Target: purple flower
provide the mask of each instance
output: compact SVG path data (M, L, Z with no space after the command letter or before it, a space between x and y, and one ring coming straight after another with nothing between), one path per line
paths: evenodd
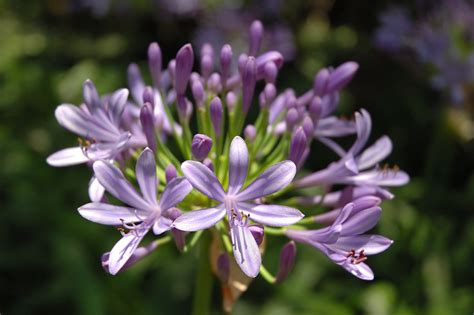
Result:
M367 256L377 254L386 250L394 241L379 235L363 234L374 227L378 221L382 210L378 207L366 207L355 202L346 205L341 211L332 225L318 230L286 230L286 235L295 241L311 245L325 254L335 263L339 265L357 277L364 280L373 280L374 276L372 270L364 261L367 260Z
M247 177L249 158L247 147L243 139L235 136L231 144L229 155L230 162L229 169L229 185L226 192L212 171L201 163L194 161L187 161L182 164L182 171L193 187L210 198L219 202L219 204L211 208L188 212L179 217L172 225L183 231L195 231L208 228L216 224L227 214L235 259L245 274L252 278L258 275L261 263L261 258L258 245L249 228L250 220L260 224L272 226L286 226L297 222L304 216L299 210L285 206L275 205L255 204L254 200L274 193L286 187L292 180L296 171L296 167L292 161L284 161L270 167L245 188L242 189Z
M159 200L157 198L157 188L158 182L156 172L156 165L153 152L147 148L139 156L136 167L136 176L141 192L141 196L126 179L120 170L110 163L103 161L96 161L93 166L96 177L102 186L112 195L119 200L125 203L128 207L98 202L86 204L78 209L79 213L88 220L105 225L122 226L130 232L122 233L122 237L112 249L108 258L108 269L111 274L115 274L121 270L133 255L139 244L151 228L156 236L170 229L172 221L168 216L168 211L185 198L192 188L188 181L182 177L173 179L168 183Z

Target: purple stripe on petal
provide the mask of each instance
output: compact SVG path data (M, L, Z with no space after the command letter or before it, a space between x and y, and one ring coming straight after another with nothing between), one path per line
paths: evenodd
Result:
M219 181L211 170L203 164L199 162L193 161L186 161L180 166L186 178L191 184L197 190L209 197L218 201L223 202L225 195L223 188Z
M143 196L145 200L149 203L153 205L157 205L157 197L156 199L158 182L156 174L156 164L153 152L149 148L145 148L140 155L136 164L136 178Z
M133 187L125 178L121 171L116 167L110 163L103 161L98 161L93 164L95 175L99 181L105 188L111 194L118 199L131 206L141 210L148 210L151 206L137 193Z
M78 147L69 148L63 149L52 154L47 158L47 163L52 166L59 167L69 166L74 165L81 164L89 161L89 158L84 155L82 148Z
M245 274L251 278L255 278L258 274L260 269L261 263L261 257L260 253L259 248L252 234L247 226L235 225L231 227L231 235L234 253L235 260Z
M294 208L284 206L276 205L256 205L240 203L237 203L237 207L248 212L250 215L250 219L258 223L271 226L276 226L278 227L290 225L296 223L301 220L304 216L300 211Z
M244 184L247 176L249 159L247 146L245 142L242 138L237 136L233 139L230 147L229 158L229 181L228 194L234 194L238 193Z
M163 211L175 206L179 203L192 191L193 187L186 178L182 177L177 177L179 178L172 179L167 185L161 196L160 203L159 203L162 210Z
M237 194L237 201L246 201L251 200L272 194L282 189L292 182L296 172L296 167L294 163L287 160L276 164L270 167L260 175L241 192Z
M218 222L225 216L226 212L223 206L221 205L215 208L210 208L199 210L194 210L183 214L177 218L174 222L172 227L176 228L182 231L196 231L206 229L214 225Z
M98 203L89 203L82 206L78 209L81 216L90 221L101 224L106 225L113 225L120 226L124 223L139 222L141 217L147 215L146 211L141 211L131 208L103 203L96 202Z

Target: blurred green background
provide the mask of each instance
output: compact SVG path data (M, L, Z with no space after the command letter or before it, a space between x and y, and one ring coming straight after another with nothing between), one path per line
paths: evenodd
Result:
M195 253L180 255L173 246L164 247L128 271L113 277L102 271L99 256L112 247L118 236L108 228L83 220L76 212L77 207L87 202L88 169L83 166L60 169L49 167L45 161L48 154L76 142L75 136L62 129L54 118L54 108L62 102L80 103L82 82L88 77L95 82L100 92L107 92L126 85L126 68L129 62L137 62L146 71L146 49L151 41L159 41L166 63L185 42L199 42L212 30L220 24L218 17L227 14L245 17L244 28L252 18L261 18L266 26L278 28L282 25L294 35L284 39L290 60L283 69L278 82L280 87L290 86L300 92L311 87L313 74L321 67L351 60L360 62L360 71L343 95L340 113L348 115L360 107L368 109L374 121L373 140L384 133L392 137L395 147L389 161L398 165L413 177L408 186L394 190L396 198L383 204L384 211L377 232L396 240L389 251L370 259L377 280L369 283L358 280L309 247L299 246L296 266L288 280L279 286L271 286L259 277L235 305L235 314L285 315L290 314L399 314L472 314L474 310L474 272L471 263L474 258L474 141L461 137L448 118L449 100L431 88L427 79L413 68L403 66L392 57L373 48L372 40L379 12L391 4L400 3L410 6L411 1L304 0L300 1L158 0L119 1L109 0L65 0L31 1L0 0L0 313L5 315L30 314L189 314L191 307L196 261ZM314 159L314 168L325 166L333 157L320 145ZM219 35L227 41L245 42L246 33L236 30ZM265 257L265 263L275 269L279 249L275 246ZM220 314L219 288L214 288L214 313ZM232 13L223 13L224 6Z

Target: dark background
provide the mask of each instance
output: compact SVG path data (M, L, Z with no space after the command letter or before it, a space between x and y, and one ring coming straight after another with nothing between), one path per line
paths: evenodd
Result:
M75 136L60 128L54 117L54 107L63 102L80 103L82 82L87 78L93 79L102 94L126 85L126 68L129 62L138 62L146 74L146 50L150 41L158 41L163 51L164 61L168 62L183 44L195 41L203 25L219 26L214 20L223 13L221 1L198 1L198 7L190 12L170 12L165 1L69 1L0 1L0 313L5 315L26 314L186 314L190 312L196 261L195 253L180 255L172 245L164 247L130 270L112 278L100 266L100 255L112 247L118 236L108 228L85 221L76 212L77 207L87 202L88 168L81 166L61 169L49 167L44 160L51 152L76 143ZM353 59L360 64L360 71L343 95L340 113L347 115L362 107L368 109L374 121L373 140L385 133L391 137L395 146L388 162L398 165L412 176L411 184L394 190L396 198L383 204L384 213L376 231L396 240L388 251L369 260L376 274L376 281L369 283L356 279L309 247L299 246L296 266L289 279L280 286L271 286L261 278L256 279L235 306L235 314L374 314L471 314L474 310L474 275L472 266L474 243L474 142L458 136L456 129L445 117L451 103L442 93L433 90L416 64L401 64L397 58L374 49L372 42L379 12L394 3L410 5L411 1L305 1L274 1L279 5L269 11L269 1L262 3L225 1L235 16L258 17L269 27L283 23L292 31L295 54L282 70L278 83L281 88L289 86L300 92L311 87L313 74L321 67ZM335 157L321 146L317 146L308 166L315 168L324 166ZM275 269L278 251L277 245L265 255L265 262ZM246 33L235 31L228 40L245 41ZM214 311L219 314L219 289L215 286ZM105 8L90 7L87 3L106 4Z

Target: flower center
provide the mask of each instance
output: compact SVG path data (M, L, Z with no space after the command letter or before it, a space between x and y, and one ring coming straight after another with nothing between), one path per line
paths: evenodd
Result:
M356 265L368 259L364 252L364 249L361 249L358 254L356 253L355 249L351 249L346 256L349 260L350 258L349 262Z

